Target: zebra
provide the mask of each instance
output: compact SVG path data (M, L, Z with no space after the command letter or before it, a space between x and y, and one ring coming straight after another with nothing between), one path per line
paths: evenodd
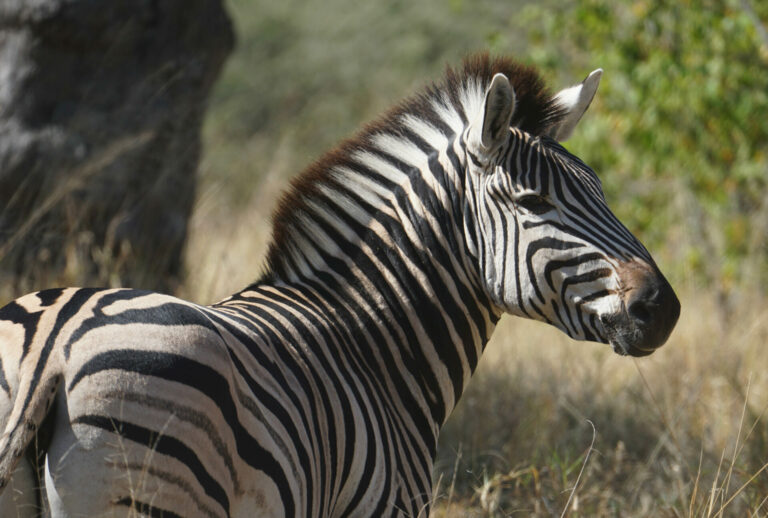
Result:
M578 84L553 94L533 67L485 53L471 56L316 161L294 180L274 211L272 237L261 276L244 290L208 307L145 290L81 288L50 289L18 298L0 310L0 485L13 488L2 493L3 516L35 515L43 505L50 516L254 517L426 516L433 498L432 469L440 429L461 396L500 317L506 313L551 324L575 339L609 344L618 355L647 356L667 341L681 311L677 297L646 249L609 210L597 174L563 146L594 97L603 70L597 69ZM35 442L42 454L29 455Z

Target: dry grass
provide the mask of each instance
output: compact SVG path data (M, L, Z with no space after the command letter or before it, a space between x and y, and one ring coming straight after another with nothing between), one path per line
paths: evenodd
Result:
M191 219L186 254L187 281L180 287L179 297L202 303L211 303L242 289L257 278L261 271L263 260L271 234L270 216L277 200L286 186L286 172L283 167L289 162L283 155L289 152L289 146L281 146L274 154L274 160L248 201L243 207L234 208L221 202L229 197L222 193L222 185L215 182L203 183L200 194ZM240 164L245 169L248 164ZM243 154L248 155L248 149Z
M746 298L733 320L723 321L713 295L692 291L682 298L683 312L678 327L665 347L646 360L619 358L604 346L572 342L552 328L517 319L508 319L498 329L464 398L443 430L437 469L442 484L436 491L436 516L601 516L764 516L768 514L768 414L768 373L763 349L768 340L768 314L762 297ZM598 434L575 495L566 507L590 446L593 422Z

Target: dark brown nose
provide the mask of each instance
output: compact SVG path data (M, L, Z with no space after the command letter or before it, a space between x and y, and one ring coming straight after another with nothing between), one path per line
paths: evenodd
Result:
M636 356L646 356L665 343L674 328L680 313L680 303L669 283L654 265L639 261L632 261L625 264L619 273L623 287L623 298L625 313L622 317L611 319L614 326L613 335L621 348L627 353Z

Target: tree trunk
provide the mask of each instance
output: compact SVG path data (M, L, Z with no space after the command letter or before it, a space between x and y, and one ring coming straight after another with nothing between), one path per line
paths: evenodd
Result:
M195 194L196 170L200 153L200 130L208 93L234 43L233 29L220 0L6 0L0 8L0 286L19 292L54 284L125 285L173 292L182 271L182 253Z

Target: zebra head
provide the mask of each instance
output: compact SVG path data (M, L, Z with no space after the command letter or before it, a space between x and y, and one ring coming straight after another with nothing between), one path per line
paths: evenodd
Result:
M602 71L596 69L580 84L560 92L551 99L557 115L546 131L534 135L515 127L516 93L505 75L497 73L486 88L463 135L467 174L465 225L470 254L476 255L481 280L492 301L504 311L553 324L573 338L610 343L617 354L641 356L650 354L667 340L679 316L680 305L672 289L645 248L620 222L607 206L598 176L590 168L558 143L568 138L594 96Z

